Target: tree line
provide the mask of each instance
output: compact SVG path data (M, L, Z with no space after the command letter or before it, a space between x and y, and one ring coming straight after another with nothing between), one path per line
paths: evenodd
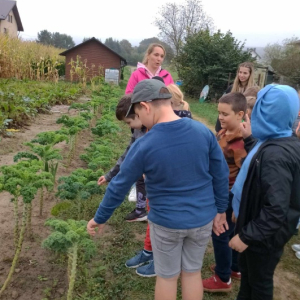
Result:
M206 84L210 85L210 95L215 98L221 95L227 87L229 74L235 74L239 64L245 61L252 61L259 66L249 51L245 49L245 44L234 37L230 31L225 33L215 29L214 22L206 13L200 0L186 0L182 5L170 2L159 7L154 23L160 31L158 36L142 40L138 46L133 46L127 39L117 40L110 37L105 40L104 44L127 60L127 64L135 66L138 62L142 62L147 47L152 43L161 43L166 49L167 56L164 61L165 66L174 66L178 74L178 78L183 81L183 89L189 94L198 96L201 90ZM271 66L278 76L285 76L288 82L295 86L300 84L300 41L296 38L286 40L281 44L268 45L265 49L264 66ZM48 44L61 48L67 49L75 45L73 39L65 34L53 33L44 30L39 33L37 42ZM83 42L89 39L84 37Z

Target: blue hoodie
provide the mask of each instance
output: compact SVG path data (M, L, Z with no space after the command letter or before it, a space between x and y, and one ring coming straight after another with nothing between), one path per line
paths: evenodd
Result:
M253 157L265 140L292 136L292 127L297 117L299 109L299 98L297 92L292 87L284 85L277 85L271 84L259 91L255 105L252 111L251 120L251 127L253 136L258 139L257 143L248 154L236 179L231 191L233 195L232 205L235 216L238 217L240 204L244 183L246 179L250 163Z
M276 85L272 84L267 86L258 92L257 99L251 115L251 127L253 136L262 141L277 138L292 136L292 127L298 115L299 109L299 98L297 92L292 87L285 85Z

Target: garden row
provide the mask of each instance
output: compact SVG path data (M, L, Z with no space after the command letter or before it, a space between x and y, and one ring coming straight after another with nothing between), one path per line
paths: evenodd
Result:
M17 128L28 124L29 121L39 113L49 113L52 105L59 104L69 104L81 94L83 93L83 88L79 85L72 84L61 82L57 84L46 82L28 81L24 80L0 79L0 134L4 135L9 135L8 128Z
M105 190L97 185L97 180L116 158L120 153L121 149L111 147L111 138L119 129L114 117L115 107L122 92L120 88L103 83L100 87L93 91L91 101L83 103L72 103L69 110L74 109L80 112L75 116L63 115L56 122L63 125L60 130L40 133L30 142L24 144L28 147L28 151L20 152L14 157L15 164L8 166L1 166L0 171L0 190L10 192L14 209L13 213L15 221L14 235L15 255L8 276L1 289L0 295L4 292L11 280L18 262L26 232L31 235L31 215L33 202L39 200L39 211L42 216L45 194L56 193L57 197L64 201L60 202L52 209L52 213L57 219L48 220L46 224L53 228L54 232L43 242L43 246L68 256L68 265L69 289L67 299L72 299L72 292L74 285L78 255L81 261L89 260L96 250L94 245L87 235L86 230L86 221L80 221L91 217L86 209L89 202L93 200L96 195L102 195ZM57 188L56 173L62 159L61 150L55 146L64 141L68 143L68 152L66 162L66 168L71 163L77 146L79 133L89 127L96 138L81 157L88 165L88 169L77 169L68 176L59 178ZM62 221L65 211L72 211L72 220ZM19 208L23 208L22 215L19 219Z

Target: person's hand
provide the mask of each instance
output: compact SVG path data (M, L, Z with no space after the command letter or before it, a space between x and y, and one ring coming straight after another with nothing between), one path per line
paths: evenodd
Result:
M229 243L229 248L230 246L233 250L237 250L236 251L241 253L241 252L245 251L248 247L248 245L247 245L241 241L241 240L238 234L236 235L231 239Z
M214 219L213 222L213 229L214 233L218 236L223 233L227 230L229 229L229 228L228 224L226 220L226 214L225 212L221 214L218 213Z
M234 212L232 212L232 219L231 219L233 223L236 223L237 219L235 216Z
M96 233L99 234L101 234L103 231L104 226L105 228L105 224L99 224L94 221L94 219L92 219L88 222L87 227L87 231L89 235L94 236L95 236ZM97 227L99 229L96 231Z
M107 181L104 176L101 176L98 180L98 185L102 185L106 183L107 183Z
M244 122L240 123L240 128L243 139L246 139L248 137L252 134L251 128L251 124L248 114L245 114L245 118Z

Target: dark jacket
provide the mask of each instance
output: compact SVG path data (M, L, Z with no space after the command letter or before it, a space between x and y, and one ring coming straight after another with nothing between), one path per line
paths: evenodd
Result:
M132 130L132 134L130 142L123 154L120 157L117 162L115 166L108 171L104 176L107 182L110 182L114 176L116 176L120 170L120 166L124 160L130 148L135 141L139 138L146 134L147 130L146 127L143 126L140 130L136 129Z
M257 152L253 157L250 164L247 177L243 188L241 205L236 226L236 231L244 243L248 245L250 250L267 253L283 247L294 233L300 216L300 140L294 136L290 137L269 140L260 146ZM256 141L250 136L245 142L245 147L248 151Z

